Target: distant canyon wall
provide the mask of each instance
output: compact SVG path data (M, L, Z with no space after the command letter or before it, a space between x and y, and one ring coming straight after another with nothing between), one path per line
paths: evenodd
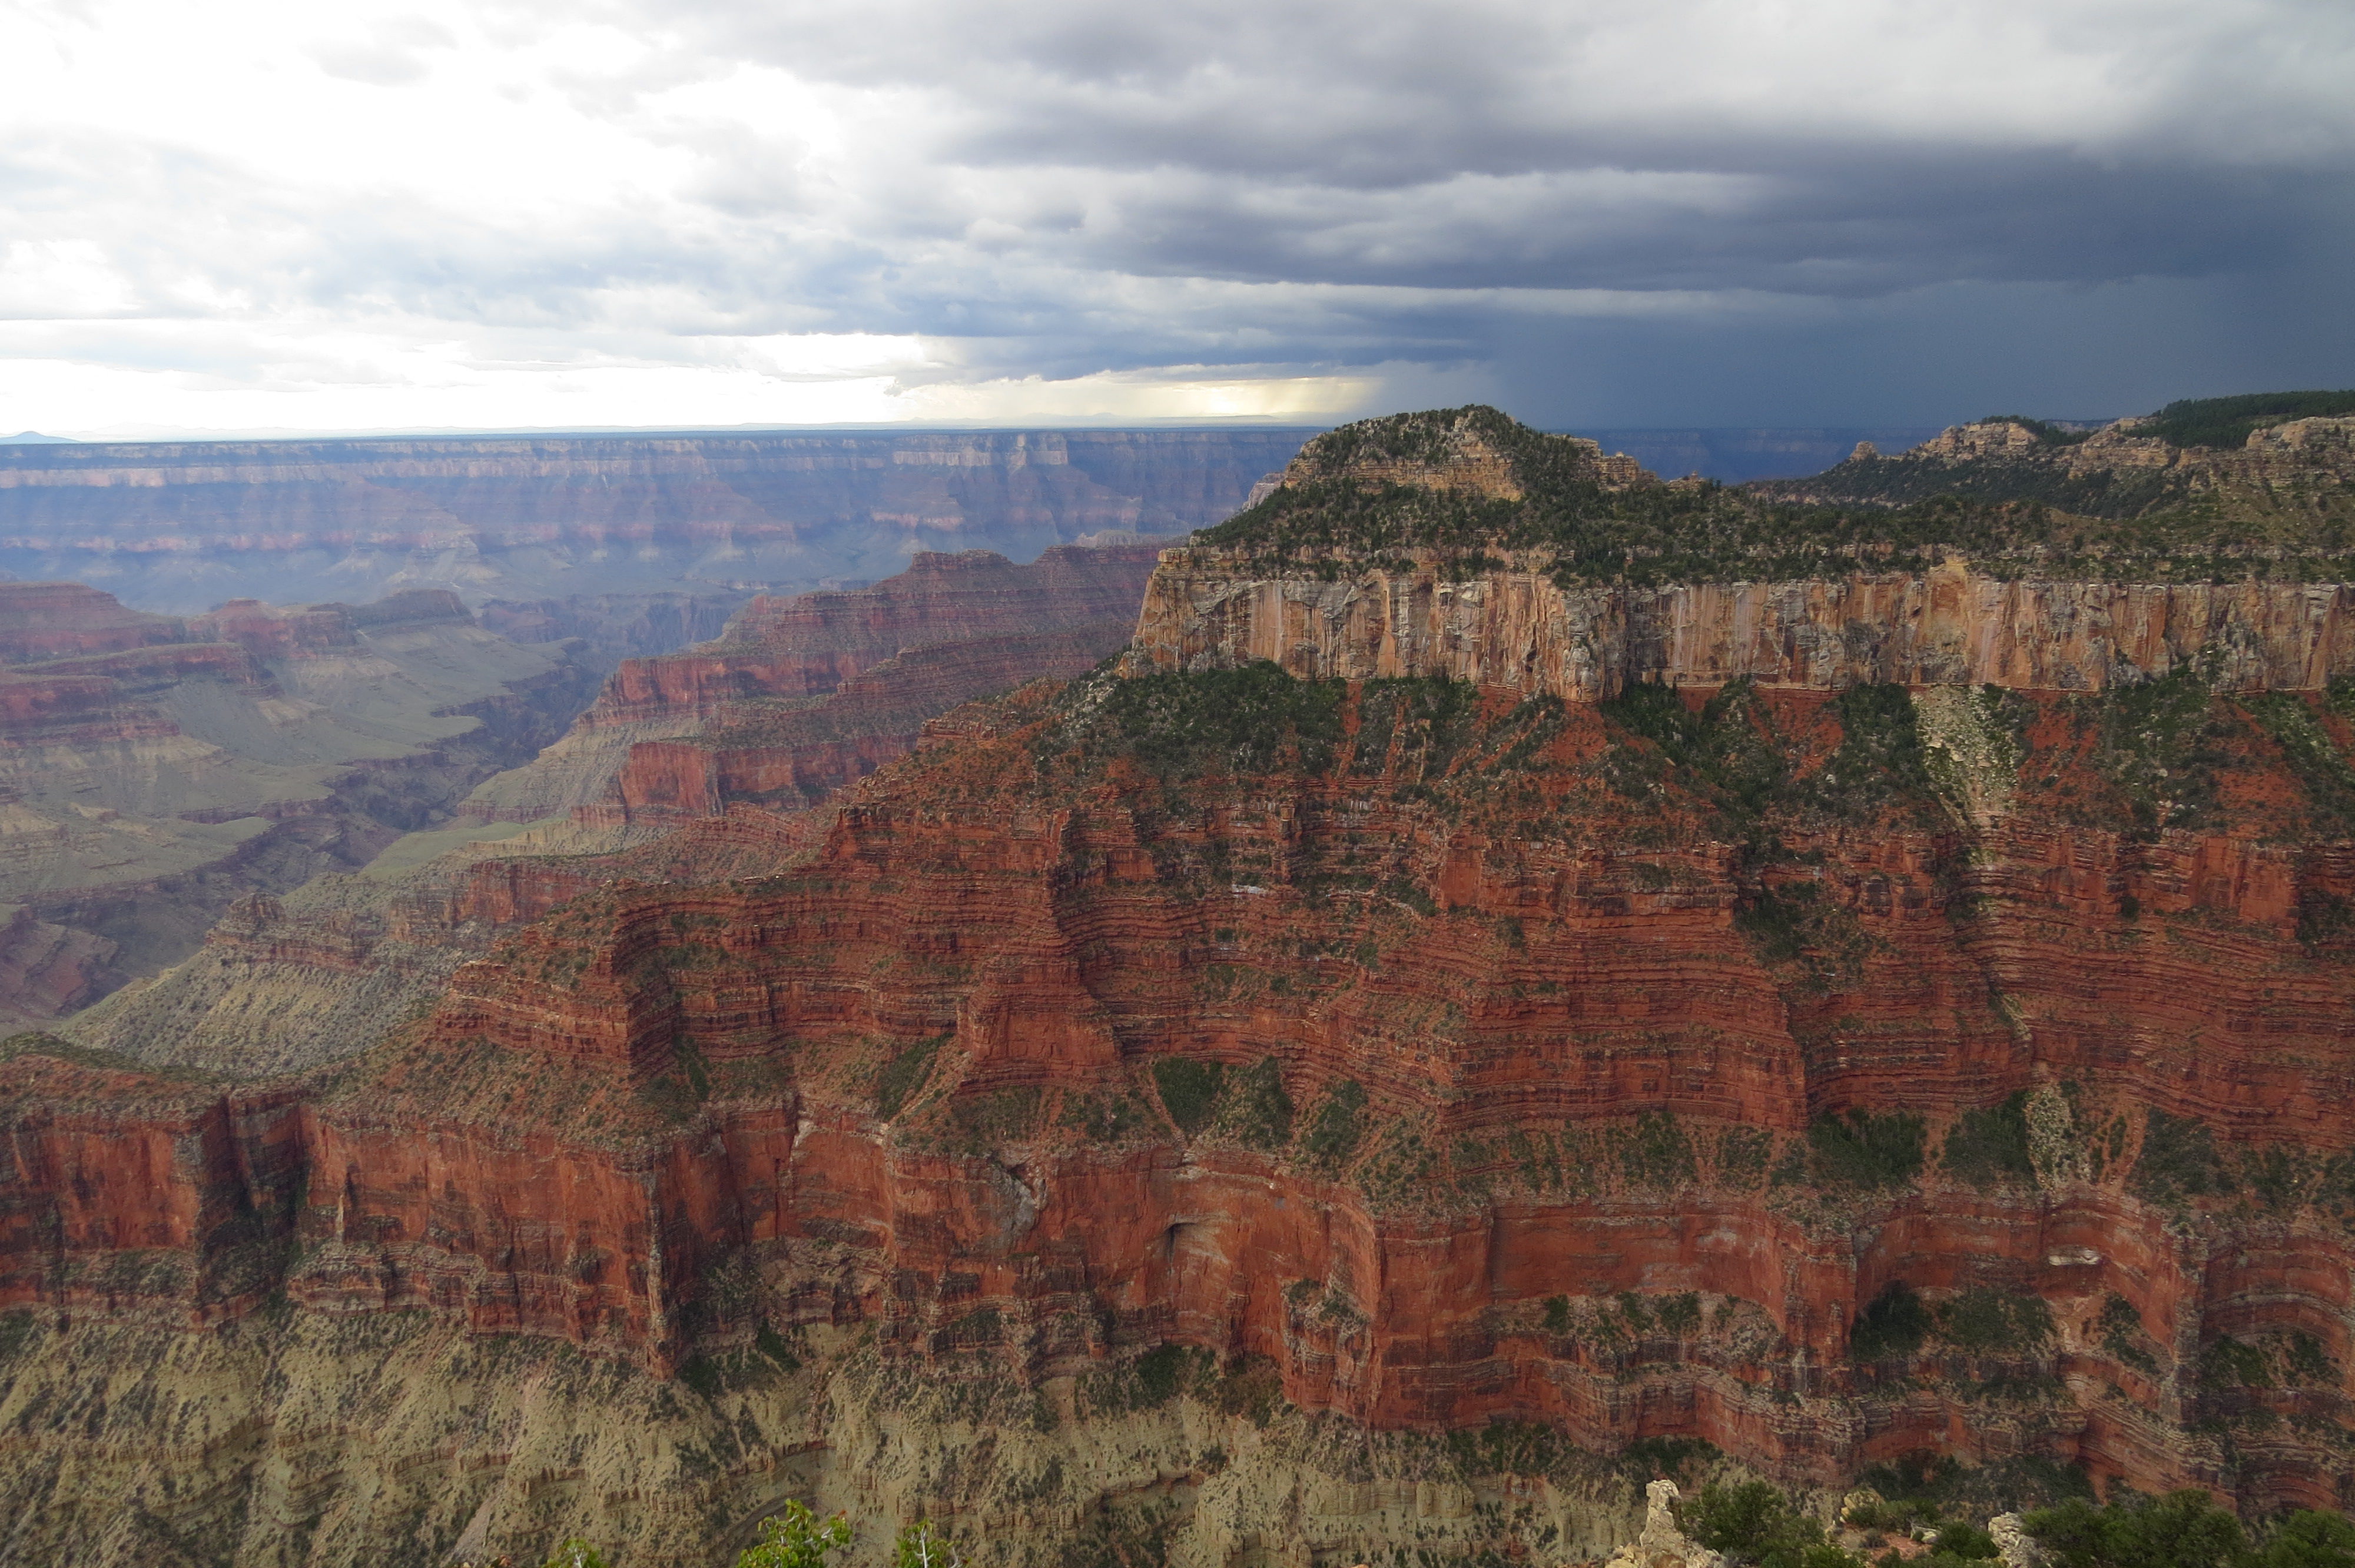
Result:
M569 606L606 594L793 592L890 577L918 550L990 548L1023 560L1059 544L1181 534L1230 515L1264 475L1285 465L1309 430L1249 429L931 432L0 447L0 572L25 580L69 578L95 584L142 608L193 612L231 597L357 601L409 587L451 588L474 606L495 599Z
M570 811L599 825L641 824L718 812L727 800L754 799L794 810L913 747L925 722L953 706L1043 677L1069 680L1124 646L1158 555L1150 546L1054 547L1025 566L989 551L918 554L907 570L864 588L753 599L714 641L661 656L624 660L570 731L531 764L486 783L462 810L471 821L533 821Z
M2211 658L2211 682L2221 691L2317 690L2355 668L2355 590L2344 584L2264 582L2155 584L1993 578L1954 560L1929 572L1777 582L1562 588L1537 564L1450 582L1433 560L1337 573L1270 572L1232 553L1198 548L1166 551L1147 594L1137 633L1137 659L1155 667L1198 670L1267 659L1305 678L1442 675L1573 701L1605 701L1634 681L1713 685L1745 677L1765 685L1829 691L1864 683L1986 683L2023 690L2092 691Z

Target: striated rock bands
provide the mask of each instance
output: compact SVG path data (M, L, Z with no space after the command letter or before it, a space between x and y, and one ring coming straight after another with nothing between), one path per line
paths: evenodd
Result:
M31 1044L10 1068L17 1228L0 1239L0 1291L43 1310L169 1323L234 1319L275 1282L314 1314L421 1308L668 1368L776 1330L859 1322L943 1379L1090 1377L1164 1342L1269 1369L1285 1400L1380 1428L1439 1431L1535 1417L1604 1452L1641 1436L1695 1435L1778 1475L1822 1481L1925 1444L1985 1460L2043 1452L2151 1488L2200 1479L2254 1499L2328 1500L2345 1414L2344 1029L2355 996L2327 918L2346 860L2308 847L2328 800L2282 758L2275 710L2193 691L2223 753L2201 813L2144 838L2116 832L2138 778L2097 695L2002 698L1990 721L2022 747L2008 813L1981 829L1917 751L1923 728L1902 694L1754 693L1698 708L1646 686L1602 706L1560 706L1418 681L1320 686L1252 671L1086 683L1055 704L1032 692L868 779L814 846L720 884L614 883L574 899L464 973L431 1022L324 1080L268 1090L140 1081ZM1924 1304L1911 1334L1870 1325L1897 1285ZM2215 1360L2225 1338L2261 1358L2263 1385ZM2352 739L2336 710L2307 708L2343 758Z
M713 644L655 658L625 660L571 731L528 767L485 784L464 808L469 820L529 821L573 810L592 825L615 825L717 812L729 799L800 808L911 748L925 721L960 704L1042 677L1068 680L1125 644L1158 553L1148 546L1055 548L1023 567L988 551L919 555L908 571L862 589L753 599Z
M1267 660L1305 679L1436 675L1578 702L1606 700L1633 681L1716 686L1736 680L1829 692L1862 683L1991 684L2021 690L2090 691L2193 667L2223 690L2318 690L2355 671L2355 593L2346 584L2258 581L2158 585L1986 577L1955 558L1931 571L1774 583L1710 583L1654 588L1562 586L1549 570L1500 570L1457 581L1434 554L1311 572L1274 570L1248 555L1199 546L1164 553L1137 629L1135 658L1160 668L1200 670Z

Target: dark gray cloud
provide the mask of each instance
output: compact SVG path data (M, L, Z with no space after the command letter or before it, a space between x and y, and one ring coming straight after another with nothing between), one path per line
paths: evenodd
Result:
M858 382L894 408L933 417L1054 417L1095 386L1107 413L1185 411L1187 387L1265 385L1268 412L1489 395L1554 423L1935 422L2001 405L2061 414L2117 412L2190 392L2355 378L2345 281L2355 206L2355 10L2338 0L1483 0L1439 5L1220 0L1150 7L1050 0L981 7L954 0L371 5L336 19L257 4L228 25L286 29L245 80L226 124L105 97L151 61L157 0L86 0L33 16L26 38L73 63L99 107L36 101L0 140L1 318L19 397L31 363L155 366L330 402L338 388L398 384L426 398L443 363L470 386L681 385L680 376ZM837 365L795 334L858 339Z

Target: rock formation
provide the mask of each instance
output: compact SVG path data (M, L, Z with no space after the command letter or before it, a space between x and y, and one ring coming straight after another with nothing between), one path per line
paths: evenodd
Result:
M1658 484L1478 409L1337 432L1257 506L1159 567L1129 660L951 712L827 809L790 817L671 773L686 825L608 858L502 856L447 882L442 918L501 931L424 1013L308 1072L181 1060L167 1070L39 1036L12 1042L1 1072L1 1480L21 1552L126 1562L147 1542L218 1537L240 1562L439 1556L461 1537L524 1554L574 1529L652 1557L710 1551L790 1492L887 1525L927 1516L1000 1561L1370 1561L1376 1552L1695 1561L1631 1507L1640 1439L1694 1439L1783 1482L1834 1488L1869 1464L1925 1450L1990 1467L2050 1461L2148 1490L2200 1484L2256 1510L2353 1499L2355 683L2342 678L2327 541L2300 536L2224 587L2079 577L1978 571L1895 507L1807 523L1827 558L1887 546L1888 571L1649 583L1656 562L1740 558L1778 503ZM1580 593L1685 593L1686 641L1572 624ZM720 713L742 696L727 660L612 688ZM1938 513L2016 560L2029 512ZM331 972L346 933L314 920L304 963Z
M2202 499L2227 507L2261 548L2285 522L2342 513L2355 492L2355 418L2339 415L2305 418L2260 427L2229 448L2176 446L2165 439L2167 422L2151 418L2123 419L2092 431L2064 429L2004 418L1954 428L1902 453L1887 455L1861 447L1849 460L1811 478L1766 482L1754 487L1762 494L1835 503L1907 503L1943 494L2045 502L2087 516L2134 516Z
M507 929L619 875L712 880L778 853L795 831L772 814L796 812L915 747L928 723L959 704L1041 679L1070 679L1124 644L1158 552L1150 547L1055 548L1024 567L988 552L921 556L909 571L868 588L757 600L710 646L625 664L565 736L530 762L485 781L459 808L454 827L414 834L389 849L363 877L329 875L278 895L247 897L211 929L203 949L167 973L73 1021L72 1037L145 1062L251 1074L313 1065L359 1051L442 990L456 969ZM714 819L709 831L654 847L645 841L697 819ZM26 934L25 950L43 953L45 978L69 966Z
M1070 679L1125 645L1158 555L1151 546L1055 549L1023 567L988 551L919 555L907 571L866 588L753 599L713 643L669 655L625 661L573 729L531 765L486 784L464 808L470 821L531 821L571 811L595 825L658 824L718 813L730 800L800 809L911 748L926 721L963 703L1039 678Z
M1605 701L1636 682L1717 686L1737 680L1829 692L1871 683L2088 692L2209 662L2208 683L2235 691L2318 690L2355 671L2355 591L2341 584L2263 581L2158 585L1989 577L1955 556L1923 573L1644 588L1562 586L1543 564L1455 581L1438 552L1413 551L1350 573L1264 567L1246 552L1203 547L1168 552L1137 630L1137 658L1167 669L1202 669L1266 659L1304 678L1362 679L1427 673L1576 702Z
M1622 1547L1608 1561L1605 1568L1722 1568L1723 1556L1698 1544L1684 1534L1673 1510L1680 1493L1675 1481L1658 1478L1646 1486L1646 1506L1643 1530L1637 1540Z

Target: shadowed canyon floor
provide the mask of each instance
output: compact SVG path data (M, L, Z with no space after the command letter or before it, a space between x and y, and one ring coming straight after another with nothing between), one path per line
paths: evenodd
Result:
M502 854L449 884L492 937L420 1013L330 1059L239 1063L21 1037L6 1046L0 1245L9 1550L25 1560L319 1563L538 1549L577 1530L644 1561L711 1561L786 1494L851 1510L871 1542L922 1513L1007 1563L1393 1562L1595 1556L1634 1535L1639 1467L1683 1439L1783 1481L1823 1488L1925 1448L2031 1486L2073 1466L2105 1484L2208 1486L2251 1510L2355 1501L2348 1380L2355 1187L2355 652L2331 574L2346 496L2338 460L2310 465L2302 535L2221 586L2154 563L2216 559L2231 519L2002 500L1947 508L1987 558L1907 541L1937 517L1674 489L1594 449L1465 410L1349 428L1310 446L1282 489L1158 569L1124 659L932 718L919 743L816 810L722 789L663 833L602 855ZM1640 525L1695 560L1799 543L1839 571L1653 577L1624 547ZM694 681L813 665L724 649L607 689L694 706Z

